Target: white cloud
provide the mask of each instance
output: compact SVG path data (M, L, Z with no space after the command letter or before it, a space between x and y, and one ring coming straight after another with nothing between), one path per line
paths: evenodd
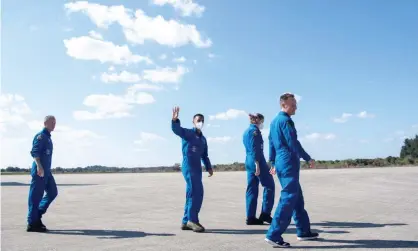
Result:
M368 113L365 111L363 111L359 113L358 112L357 117L362 118L373 118L376 116L373 114Z
M165 54L163 54L159 56L160 61L161 60L165 60L167 57L167 55Z
M348 121L354 115L351 113L343 113L340 117L334 118L333 119L334 122L337 123L344 123ZM365 111L363 111L355 115L359 118L374 118L375 116L374 114L370 114Z
M176 83L180 82L184 74L188 73L189 71L188 69L182 66L177 66L177 68L166 67L164 68L159 68L151 70L144 70L143 73L143 79L148 80L152 82L158 83L162 82L167 83Z
M145 40L151 40L163 45L174 47L184 46L190 43L194 44L197 48L208 47L212 46L212 42L209 38L203 39L201 34L197 29L195 25L186 24L173 20L166 20L161 16L152 17L148 16L140 9L134 11L121 5L107 6L94 3L89 3L85 1L65 3L65 7L69 13L74 12L81 12L85 14L100 28L107 29L108 26L116 22L121 26L127 40L132 43L140 44L144 44Z
M159 135L153 133L145 132L140 132L140 134L139 139L134 141L135 144L139 144L140 145L145 144L151 142L160 141L165 140L165 138Z
M317 140L334 140L336 137L336 135L331 133L324 134L320 133L311 133L313 134L309 134L304 137L305 139L314 141Z
M186 61L186 59L183 55L182 57L176 58L173 59L173 62L182 63Z
M236 118L248 116L247 112L243 110L231 109L230 109L225 112L218 113L215 115L210 115L209 118L211 120L225 120L236 119Z
M77 120L93 120L114 118L118 118L131 117L131 111L135 104L141 105L154 103L155 101L154 97L150 94L145 92L139 92L136 90L129 90L125 95L121 96L110 94L105 95L101 94L96 94L90 95L85 98L83 102L84 105L95 109L95 112L91 112L86 110L73 111L73 117Z
M162 6L168 4L172 5L176 11L177 11L181 12L182 16L190 16L194 15L198 17L201 17L203 12L205 11L205 7L196 3L193 2L193 0L153 0L153 4L156 5Z
M26 123L26 116L30 115L32 112L25 100L24 97L18 94L0 94L0 132L5 132L8 127L12 127L18 125Z
M147 57L132 54L130 50L127 45L120 46L116 45L111 42L105 41L98 39L86 36L82 36L80 37L75 37L68 39L64 39L64 44L67 49L67 54L72 57L76 59L85 60L97 60L103 63L125 64L129 64L141 62L145 62L148 64L152 64L152 61Z
M137 82L141 80L141 78L138 74L125 71L120 72L122 73L102 73L101 78L102 81L106 83L113 82L119 82L132 83Z
M127 90L127 94L130 95L132 93L137 93L135 92L145 90L152 91L160 91L164 89L160 86L150 84L146 83L140 83L130 86Z
M226 143L232 140L233 139L229 136L225 136L221 137L208 137L207 139L208 143Z
M214 54L210 53L208 55L209 58L214 58L216 56Z
M139 139L134 141L134 144L138 146L139 146L139 148L135 148L134 151L141 152L146 152L150 150L150 147L155 147L159 142L167 140L165 138L159 135L153 133L145 132L140 132Z
M108 69L108 71L115 71L115 67L114 66L110 66Z
M95 31L94 32L93 30L89 32L89 35L93 38L100 40L103 40L103 36L99 33Z
M350 117L352 117L352 114L350 113L344 113L340 116L342 117L336 118L335 118L332 120L336 123L343 123L347 122Z
M13 166L18 166L22 168L28 168L32 161L29 153L35 133L41 131L43 127L43 117L34 121L33 117L37 112L31 110L29 106L25 101L24 97L16 94L2 94L0 97L0 104L2 113L0 117L2 127L7 127L7 133L1 135L1 145L6 147L2 147L1 152L1 163L2 167ZM85 162L91 155L89 153L98 147L93 148L90 146L98 144L98 140L102 140L106 138L92 131L84 129L76 129L72 127L61 124L58 116L56 130L52 133L52 137L54 144L54 155L59 157L54 157L53 166L62 165L70 166L74 161L79 162ZM4 116L5 114L11 116Z

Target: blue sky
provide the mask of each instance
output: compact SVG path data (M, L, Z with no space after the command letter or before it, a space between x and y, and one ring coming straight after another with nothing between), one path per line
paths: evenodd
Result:
M244 162L245 156L241 135L248 126L247 112L260 112L266 116L264 135L266 138L270 121L280 109L277 100L282 92L292 92L301 97L297 114L294 118L303 147L316 159L336 159L398 156L403 139L418 133L418 98L418 33L416 28L418 3L414 1L252 1L223 1L193 0L192 4L176 0L110 1L24 1L2 1L2 71L1 100L2 166L15 165L26 167L32 163L29 152L33 135L42 128L42 119L47 113L57 116L57 129L54 133L54 166L72 167L96 164L120 166L140 166L169 165L181 162L181 140L171 132L170 123L172 107L179 104L182 126L191 127L192 116L198 112L206 115L204 133L209 140L210 157L213 163ZM266 140L264 155L268 156Z

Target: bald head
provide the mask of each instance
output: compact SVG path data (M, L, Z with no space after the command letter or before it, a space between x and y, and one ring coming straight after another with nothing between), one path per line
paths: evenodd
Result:
M295 95L291 93L285 93L280 96L280 104L282 111L287 113L289 115L293 115L296 113L297 107L297 102L295 98Z
M52 115L47 115L44 119L44 127L50 132L52 132L55 128L56 122L56 118Z

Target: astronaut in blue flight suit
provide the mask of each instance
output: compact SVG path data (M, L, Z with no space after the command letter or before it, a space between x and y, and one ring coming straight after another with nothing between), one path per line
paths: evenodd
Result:
M43 130L36 134L33 140L31 152L31 155L34 159L31 170L31 181L28 200L27 231L30 232L44 232L48 230L41 220L42 215L46 213L47 209L56 197L58 193L56 184L53 176L51 172L51 165L53 150L53 144L51 138L51 133L54 129L56 124L56 120L54 116L49 115L44 118L44 126ZM45 191L46 195L43 197Z
M282 235L290 224L292 216L294 219L297 231L297 236L299 240L306 240L318 238L318 233L311 232L309 215L305 209L302 191L299 181L300 167L300 157L309 163L312 169L314 166L314 160L305 152L297 138L297 133L291 116L294 115L297 108L297 103L294 95L290 93L284 93L280 98L281 111L272 121L270 127L269 142L270 140L269 160L275 168L271 174L277 173L278 178L282 188L281 193L280 200L275 212L273 219L265 239L269 244L278 247L290 247L290 244L283 240Z
M181 127L180 120L178 119L179 111L179 107L175 107L173 110L172 123L172 131L182 139L182 152L183 156L182 167L182 173L186 182L186 199L181 229L184 230L192 230L195 232L202 232L206 229L200 224L198 215L202 205L204 194L202 179L202 167L201 163L202 161L210 178L213 174L213 171L211 163L208 157L208 148L206 139L202 133L202 129L204 121L204 116L201 114L196 114L193 118L194 129L188 129Z
M262 114L257 113L255 114L249 114L250 120L250 126L245 131L243 135L243 142L246 152L245 166L247 173L246 205L246 217L247 215L246 224L249 225L263 225L265 221L270 224L272 220L271 216L271 212L274 205L275 185L273 177L269 172L269 168L264 156L263 146L264 142L260 131L263 127L264 117ZM264 187L263 198L263 202L260 217L256 218L257 203L259 191L259 182Z

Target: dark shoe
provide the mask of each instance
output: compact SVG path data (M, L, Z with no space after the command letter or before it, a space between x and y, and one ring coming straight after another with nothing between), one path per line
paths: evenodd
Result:
M188 227L187 224L182 223L181 228L181 230L192 230L192 228Z
M267 214L261 213L259 219L260 220L269 224L271 224L272 220L272 217L271 216Z
M190 220L187 224L187 227L191 228L194 232L204 232L205 230L202 225L201 225L198 223L190 222Z
M46 226L43 224L41 220L39 220L39 226L44 229L47 230Z
M273 246L275 248L290 248L290 243L289 243L282 241L273 241L266 238L265 237L265 241L269 244Z
M264 222L261 220L254 217L250 218L247 218L246 220L246 224L249 225L264 225Z
M319 235L318 233L314 233L311 232L307 233L303 233L302 235L298 235L297 238L297 239L302 241L305 240L311 240L316 239L320 236Z
M27 227L26 231L29 232L46 232L46 228L43 228L41 225L37 224L28 224Z

